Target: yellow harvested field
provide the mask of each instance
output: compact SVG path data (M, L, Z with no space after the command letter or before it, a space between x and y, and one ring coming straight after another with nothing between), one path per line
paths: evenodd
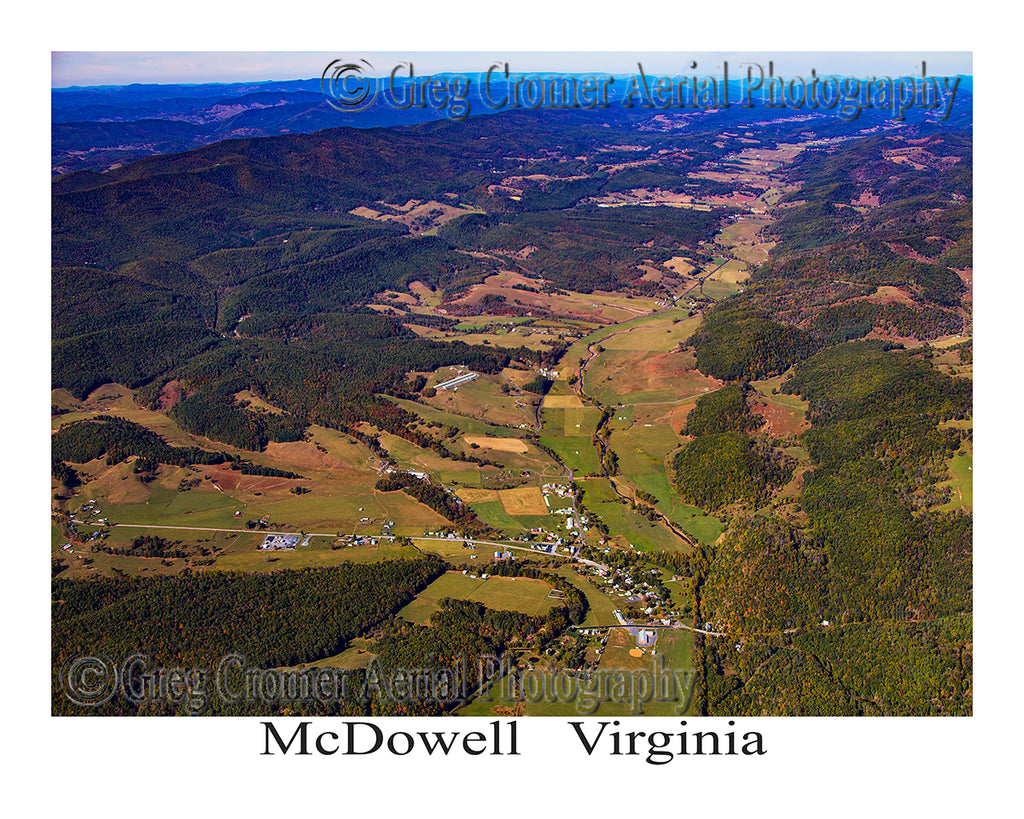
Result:
M472 503L479 503L495 501L499 499L498 490L486 489L481 489L461 486L456 489L457 496L464 501Z
M683 276L688 275L695 269L693 264L688 260L682 257L674 257L663 264L664 266L676 273Z
M729 260L710 277L711 280L716 280L732 284L739 284L745 282L750 276L750 272L743 263L733 260Z
M544 406L547 408L569 408L582 407L583 403L577 395L573 394L571 395L549 395L544 398Z
M512 489L501 490L497 491L503 507L509 515L548 515L548 508L540 488L535 486L529 486Z
M272 463L279 464L285 464L295 469L305 470L318 469L325 469L332 470L344 468L345 464L336 458L317 449L314 444L305 441L285 442L287 443L269 442L264 450L270 458Z
M972 336L968 335L964 336L960 335L956 335L951 337L938 339L931 341L930 346L941 348L951 347L963 343L972 341Z
M500 451L518 453L524 453L528 452L528 447L525 441L513 438L496 438L483 436L467 435L462 439L469 445L475 444L482 448Z

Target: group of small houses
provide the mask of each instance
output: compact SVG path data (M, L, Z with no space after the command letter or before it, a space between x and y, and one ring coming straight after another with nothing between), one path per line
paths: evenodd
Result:
M581 516L577 521L574 517L574 511L572 505L560 508L552 508L552 501L550 496L554 495L560 498L572 498L572 491L570 487L556 484L544 484L541 489L551 514L567 516L564 526L567 533L574 536L578 536L586 533L587 516Z
M102 510L96 507L96 500L89 500L81 506L77 512L72 515L70 519L73 524L108 526L108 519L105 517L97 517L102 514ZM91 540L96 539L101 533L95 530L88 539ZM71 550L72 544L66 543L62 550ZM86 516L91 519L85 520Z
M652 615L660 607L669 618L679 617L679 612L668 608L670 601L663 600L648 581L641 578L634 579L630 569L618 570L610 567L600 568L592 567L592 576L606 586L605 592L624 598L626 603L646 603L650 604L640 610L645 614ZM660 619L660 625L671 625L671 619ZM652 573L658 572L652 569Z

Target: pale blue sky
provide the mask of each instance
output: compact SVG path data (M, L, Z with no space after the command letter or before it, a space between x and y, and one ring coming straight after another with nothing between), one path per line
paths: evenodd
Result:
M647 72L659 74L720 73L723 60L728 60L731 74L743 62L774 63L776 75L807 76L813 68L819 74L843 74L853 76L890 75L919 75L922 58L926 61L929 76L972 74L972 52L891 52L875 51L797 52L793 51L691 52L550 52L497 50L493 52L386 52L378 51L318 52L177 52L173 51L103 52L69 51L52 53L52 87L154 83L246 82L318 78L327 64L336 59L365 59L383 76L401 61L412 61L417 76L444 71L467 73L484 72L494 62L508 62L512 73L536 71L632 74L640 61ZM689 68L695 59L698 68Z

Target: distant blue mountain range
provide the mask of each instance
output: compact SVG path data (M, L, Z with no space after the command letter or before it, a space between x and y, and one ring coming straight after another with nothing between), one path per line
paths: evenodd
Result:
M52 170L55 175L78 170L103 170L149 155L187 150L225 139L304 133L339 127L369 128L403 126L449 118L456 119L520 108L560 109L566 101L608 117L690 113L699 109L672 101L664 110L645 107L656 93L656 76L616 75L611 83L606 75L513 74L507 77L494 73L489 85L481 74L438 74L428 78L379 79L376 95L367 94L365 110L347 111L340 99L331 97L332 84L318 79L221 84L140 84L52 89ZM711 104L725 100L734 107L743 100L744 88L740 78L730 77L727 86L719 75ZM971 117L972 77L960 77L955 116ZM800 109L769 110L771 116L801 114ZM766 111L757 106L749 110L762 118ZM922 111L908 110L909 118L922 117ZM872 111L862 115L878 118L880 112ZM683 83L687 91L693 91L692 84Z

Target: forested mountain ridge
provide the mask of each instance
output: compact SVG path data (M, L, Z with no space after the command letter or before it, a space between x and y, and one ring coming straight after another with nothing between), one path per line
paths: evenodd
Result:
M807 400L810 428L798 437L811 459L795 506L781 500L766 514L738 515L711 552L708 569L701 573L701 620L727 636L701 638L701 709L708 714L962 714L971 712L972 521L970 513L949 506L949 465L971 442L972 384L952 367L932 364L938 350L918 340L971 335L971 153L969 133L956 132L914 141L928 151L919 166L889 162L893 142L873 136L828 150L806 152L787 172L801 187L780 202L780 218L771 226L779 242L742 295L712 308L693 342L701 369L741 384L786 373L779 390ZM689 483L704 474L698 463L689 465Z

